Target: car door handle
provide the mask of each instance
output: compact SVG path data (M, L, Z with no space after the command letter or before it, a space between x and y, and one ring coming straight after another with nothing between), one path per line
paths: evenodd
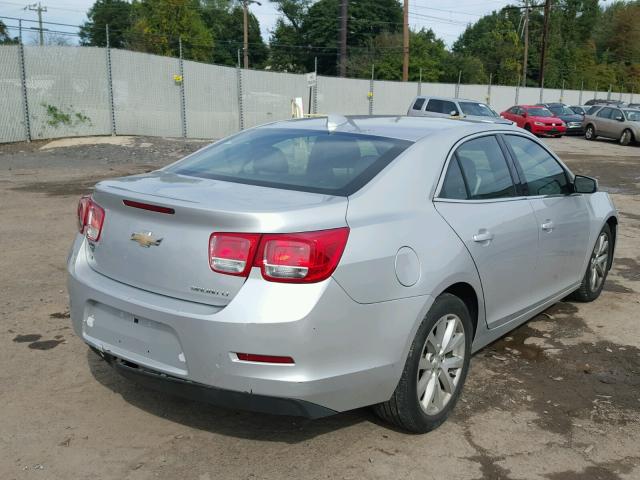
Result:
M482 229L472 237L474 242L480 243L489 242L494 238L493 234L486 230Z
M553 230L554 226L554 225L553 221L549 220L546 220L545 222L541 224L541 229L545 231L550 232Z

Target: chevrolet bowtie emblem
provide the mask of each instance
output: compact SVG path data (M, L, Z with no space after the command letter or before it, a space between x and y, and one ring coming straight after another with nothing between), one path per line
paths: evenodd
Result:
M141 246L147 248L151 246L159 246L163 239L161 238L158 239L154 238L152 232L139 232L131 234L130 240L137 242Z

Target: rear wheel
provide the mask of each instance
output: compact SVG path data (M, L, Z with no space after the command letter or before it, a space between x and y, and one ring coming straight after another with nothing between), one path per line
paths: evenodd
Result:
M375 411L381 418L406 430L418 433L425 433L436 428L444 422L454 407L460 395L469 367L473 329L470 314L464 302L456 296L445 293L437 298L419 327L410 349L401 378L390 400L374 407Z
M630 144L633 140L633 134L630 129L625 129L622 133L621 138L620 136L619 142L621 145L626 146Z
M588 263L586 271L580 286L572 295L573 299L584 302L590 302L598 298L604 286L611 262L611 256L613 247L611 231L609 226L605 225L601 231L597 239Z
M586 127L585 134L585 138L588 140L595 140L596 136L594 127L592 126L594 125L589 125Z

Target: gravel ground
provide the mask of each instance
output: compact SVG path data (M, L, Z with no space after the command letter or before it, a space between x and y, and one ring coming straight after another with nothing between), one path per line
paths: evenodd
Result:
M631 480L640 476L640 147L622 147L610 142L587 142L579 137L547 140L575 172L599 177L602 187L610 191L621 214L616 262L600 299L592 304L561 302L475 355L464 392L453 417L439 429L427 435L408 435L383 425L367 408L315 421L225 410L144 390L121 378L91 352L70 330L65 283L65 258L75 232L76 199L99 179L151 170L175 160L205 144L197 141L132 137L103 138L0 145L0 366L0 479L241 479L328 478L472 479Z

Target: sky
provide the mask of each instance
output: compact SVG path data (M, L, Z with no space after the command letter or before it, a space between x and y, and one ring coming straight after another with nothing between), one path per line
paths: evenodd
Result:
M519 3L515 0L409 0L409 22L412 29L430 28L450 47L467 25L476 21L482 16L509 4ZM93 4L95 0L41 0L42 5L49 9L42 15L45 21L77 25L86 21L86 11ZM267 42L279 16L274 4L268 0L262 0L262 5L251 5L250 9L260 22L263 39ZM30 2L17 0L0 0L0 16L11 17L18 17L31 20L37 20L37 15L35 11L25 11L24 7ZM58 26L59 30L73 31L73 28ZM7 25L17 25L16 21L4 20ZM35 34L28 34L28 37L35 37ZM604 1L600 3L611 3Z

